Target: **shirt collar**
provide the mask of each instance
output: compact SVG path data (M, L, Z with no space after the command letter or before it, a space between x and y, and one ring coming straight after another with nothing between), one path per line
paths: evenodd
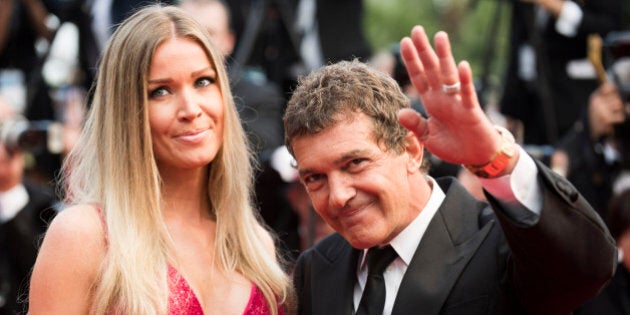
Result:
M427 177L432 188L432 190L428 202L418 216L400 233L392 240L391 244L398 254L400 258L404 261L406 265L410 264L411 260L423 237L430 222L445 198L445 194L434 179L428 176Z
M445 194L434 179L428 176L427 179L432 188L429 200L423 209L413 221L390 242L391 245L406 265L409 265L422 238L429 224L445 198ZM360 265L361 269L365 267L365 259L368 249L364 249Z

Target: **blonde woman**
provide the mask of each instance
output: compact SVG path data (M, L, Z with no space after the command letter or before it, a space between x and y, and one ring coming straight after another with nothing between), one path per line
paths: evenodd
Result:
M251 202L252 159L231 95L223 62L202 28L181 10L173 7L150 6L142 9L128 19L117 29L104 53L99 71L93 103L82 136L65 163L68 203L72 205L58 215L49 228L33 271L30 293L29 314L278 314L291 313L293 301L291 284L278 261L271 235L259 223Z

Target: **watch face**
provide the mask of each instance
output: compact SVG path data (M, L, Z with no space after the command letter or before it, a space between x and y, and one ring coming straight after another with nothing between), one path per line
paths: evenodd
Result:
M502 151L488 166L483 170L487 173L488 177L495 176L505 169L509 162L511 155L509 156L503 153Z
M493 177L502 172L506 168L509 163L510 159L514 154L516 149L515 140L511 133L506 129L496 125L495 127L502 137L502 142L499 151L492 160L482 166L466 166L472 173L480 177L485 178Z

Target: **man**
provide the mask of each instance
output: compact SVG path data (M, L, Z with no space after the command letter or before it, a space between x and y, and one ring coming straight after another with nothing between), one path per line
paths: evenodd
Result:
M414 27L411 38L401 40L401 52L413 83L420 94L429 118L425 119L410 109L407 100L391 78L356 62L345 62L325 67L302 79L289 102L284 119L287 146L296 160L300 179L307 189L315 209L337 232L302 254L297 263L294 275L300 314L538 314L566 314L599 291L613 274L616 258L615 244L603 223L589 205L569 183L527 155L504 128L497 132L479 105L468 62L455 66L447 35L441 32L436 35L434 52L422 27ZM424 148L447 162L465 165L481 178L490 206L473 198L452 178L432 179L420 168ZM391 247L395 250L394 259L382 274L372 272L368 266L387 266L387 262L373 264L374 253Z
M9 151L0 140L0 314L20 314L26 309L26 294L28 290L28 279L36 257L40 240L48 224L56 212L53 208L55 201L52 195L42 188L24 181L24 153L19 150ZM8 103L0 99L0 126L2 126L2 121L16 115Z

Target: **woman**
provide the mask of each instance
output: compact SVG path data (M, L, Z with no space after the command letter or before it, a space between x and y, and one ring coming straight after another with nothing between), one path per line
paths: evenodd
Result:
M229 88L226 71L219 55L200 26L178 8L151 6L138 11L117 29L103 55L91 111L80 139L63 166L67 175L68 203L75 205L61 212L51 225L44 240L32 276L29 313L96 314L110 313L131 314L267 314L277 314L292 310L292 291L290 281L277 261L272 238L255 217L250 194L252 182L251 157Z

